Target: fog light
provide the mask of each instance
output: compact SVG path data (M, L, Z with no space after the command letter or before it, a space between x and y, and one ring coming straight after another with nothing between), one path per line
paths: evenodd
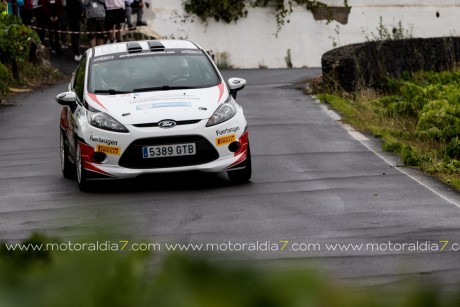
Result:
M228 147L228 148L230 152L235 152L239 150L237 149L239 149L241 145L240 143L235 141L236 142L232 142Z
M101 163L106 159L107 155L105 153L101 152L94 152L92 156L93 161L97 163Z

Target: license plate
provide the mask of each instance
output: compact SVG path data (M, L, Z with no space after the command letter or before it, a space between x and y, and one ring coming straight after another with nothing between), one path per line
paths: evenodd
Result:
M187 144L161 145L157 146L144 146L142 149L143 154L143 158L159 158L170 157L181 156L196 155L196 143L189 143Z

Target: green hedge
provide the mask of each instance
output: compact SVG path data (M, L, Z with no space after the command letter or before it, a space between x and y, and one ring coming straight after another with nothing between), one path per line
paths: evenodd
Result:
M6 15L0 14L0 91L0 95L6 94L8 88L8 84L12 81L13 77L19 80L19 72L23 63L27 62L29 57L30 47L29 39L31 38L38 42L40 41L35 31L28 27L23 25L18 17L11 15Z
M8 69L4 64L0 63L0 95L4 95L7 93L8 89L8 84L10 77Z

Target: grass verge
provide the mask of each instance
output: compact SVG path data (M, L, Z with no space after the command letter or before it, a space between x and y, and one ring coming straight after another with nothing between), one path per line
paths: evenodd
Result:
M38 66L31 63L26 62L21 64L21 71L19 80L15 80L9 76L6 78L2 79L4 86L4 91L0 91L0 100L6 100L10 97L16 93L31 91L42 86L54 84L58 81L63 80L65 76L55 68L51 66Z
M460 191L460 71L439 73L427 72L421 72L406 76L400 80L389 80L387 89L379 94L375 90L365 89L352 93L321 89L322 93L317 95L318 99L328 104L343 116L343 121L350 124L360 131L371 134L383 140L383 149L400 155L405 166L418 168Z

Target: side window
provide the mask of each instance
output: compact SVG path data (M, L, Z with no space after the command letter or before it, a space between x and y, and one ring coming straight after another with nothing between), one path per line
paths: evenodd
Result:
M74 83L73 87L76 94L80 101L83 101L84 85L85 77L86 61L86 57L83 57L80 62L79 66L76 72Z

